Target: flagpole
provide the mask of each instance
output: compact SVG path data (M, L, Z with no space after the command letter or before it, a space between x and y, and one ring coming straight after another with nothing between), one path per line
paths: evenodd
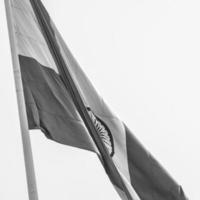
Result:
M16 43L13 25L13 18L11 10L11 4L10 0L4 0L5 4L7 20L7 24L8 28L10 43L12 58L13 68L15 83L16 91L18 106L19 117L20 121L21 135L23 147L24 158L26 174L29 199L30 200L38 200L38 196L36 182L34 167L30 138L29 133L27 117L25 104L23 88L21 74L19 63L19 60L16 49Z

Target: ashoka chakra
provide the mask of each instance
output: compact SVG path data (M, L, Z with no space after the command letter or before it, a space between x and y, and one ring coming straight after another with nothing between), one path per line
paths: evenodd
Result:
M98 131L99 135L107 149L111 157L112 155L113 157L114 151L114 144L112 135L109 129L105 123L106 122L104 122L98 117L94 114L90 108L87 108L89 114L95 126L97 131Z

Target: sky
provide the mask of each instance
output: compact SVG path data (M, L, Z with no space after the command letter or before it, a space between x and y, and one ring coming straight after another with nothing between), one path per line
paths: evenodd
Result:
M200 28L199 24L200 14L200 2L196 0L149 0L83 0L58 0L54 1L42 0L48 11L75 57L98 91L117 116L125 122L135 135L183 188L190 200L199 200L200 160L198 153L200 149L200 128L199 124L200 118L200 94L199 90L200 82ZM62 145L46 139L40 131L30 131L33 155L34 159L39 198L48 200L63 199L78 200L82 199L93 200L120 200L95 154L82 150ZM1 22L0 33L1 42L0 49L1 60L0 75L0 90L1 94L0 103L0 122L1 126L0 155L0 199L4 200L19 199L28 199L22 149L17 106L8 35L4 6L4 2L0 0L0 18Z

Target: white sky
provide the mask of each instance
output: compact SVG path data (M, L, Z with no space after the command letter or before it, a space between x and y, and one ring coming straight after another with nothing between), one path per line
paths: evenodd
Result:
M76 58L99 92L111 108L130 128L144 145L182 186L188 197L192 200L199 200L200 160L198 153L200 149L200 128L199 124L200 118L200 94L199 90L200 82L200 25L200 2L196 0L168 0L164 1L158 0L83 0L59 0L53 1L43 0L46 7ZM108 179L100 163L93 153L58 144L48 140L38 131L33 131L31 135L38 187L40 199L53 200L57 199L84 200L120 200ZM26 185L16 100L4 6L3 0L0 3L0 18L1 22L0 33L1 42L0 49L1 60L0 75L0 90L1 94L0 103L0 122L1 126L0 153L0 200L27 199Z

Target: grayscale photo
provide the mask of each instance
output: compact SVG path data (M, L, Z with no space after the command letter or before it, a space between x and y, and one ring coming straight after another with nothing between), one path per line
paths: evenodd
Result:
M0 155L1 159L0 170L0 200L6 200L160 200L199 200L200 158L198 154L200 150L200 103L200 61L199 57L200 53L200 2L196 0L154 0L150 1L144 0L66 0L5 0L0 2L1 27L0 31L1 41L0 53L2 62L0 67L1 81L0 116L1 126Z

